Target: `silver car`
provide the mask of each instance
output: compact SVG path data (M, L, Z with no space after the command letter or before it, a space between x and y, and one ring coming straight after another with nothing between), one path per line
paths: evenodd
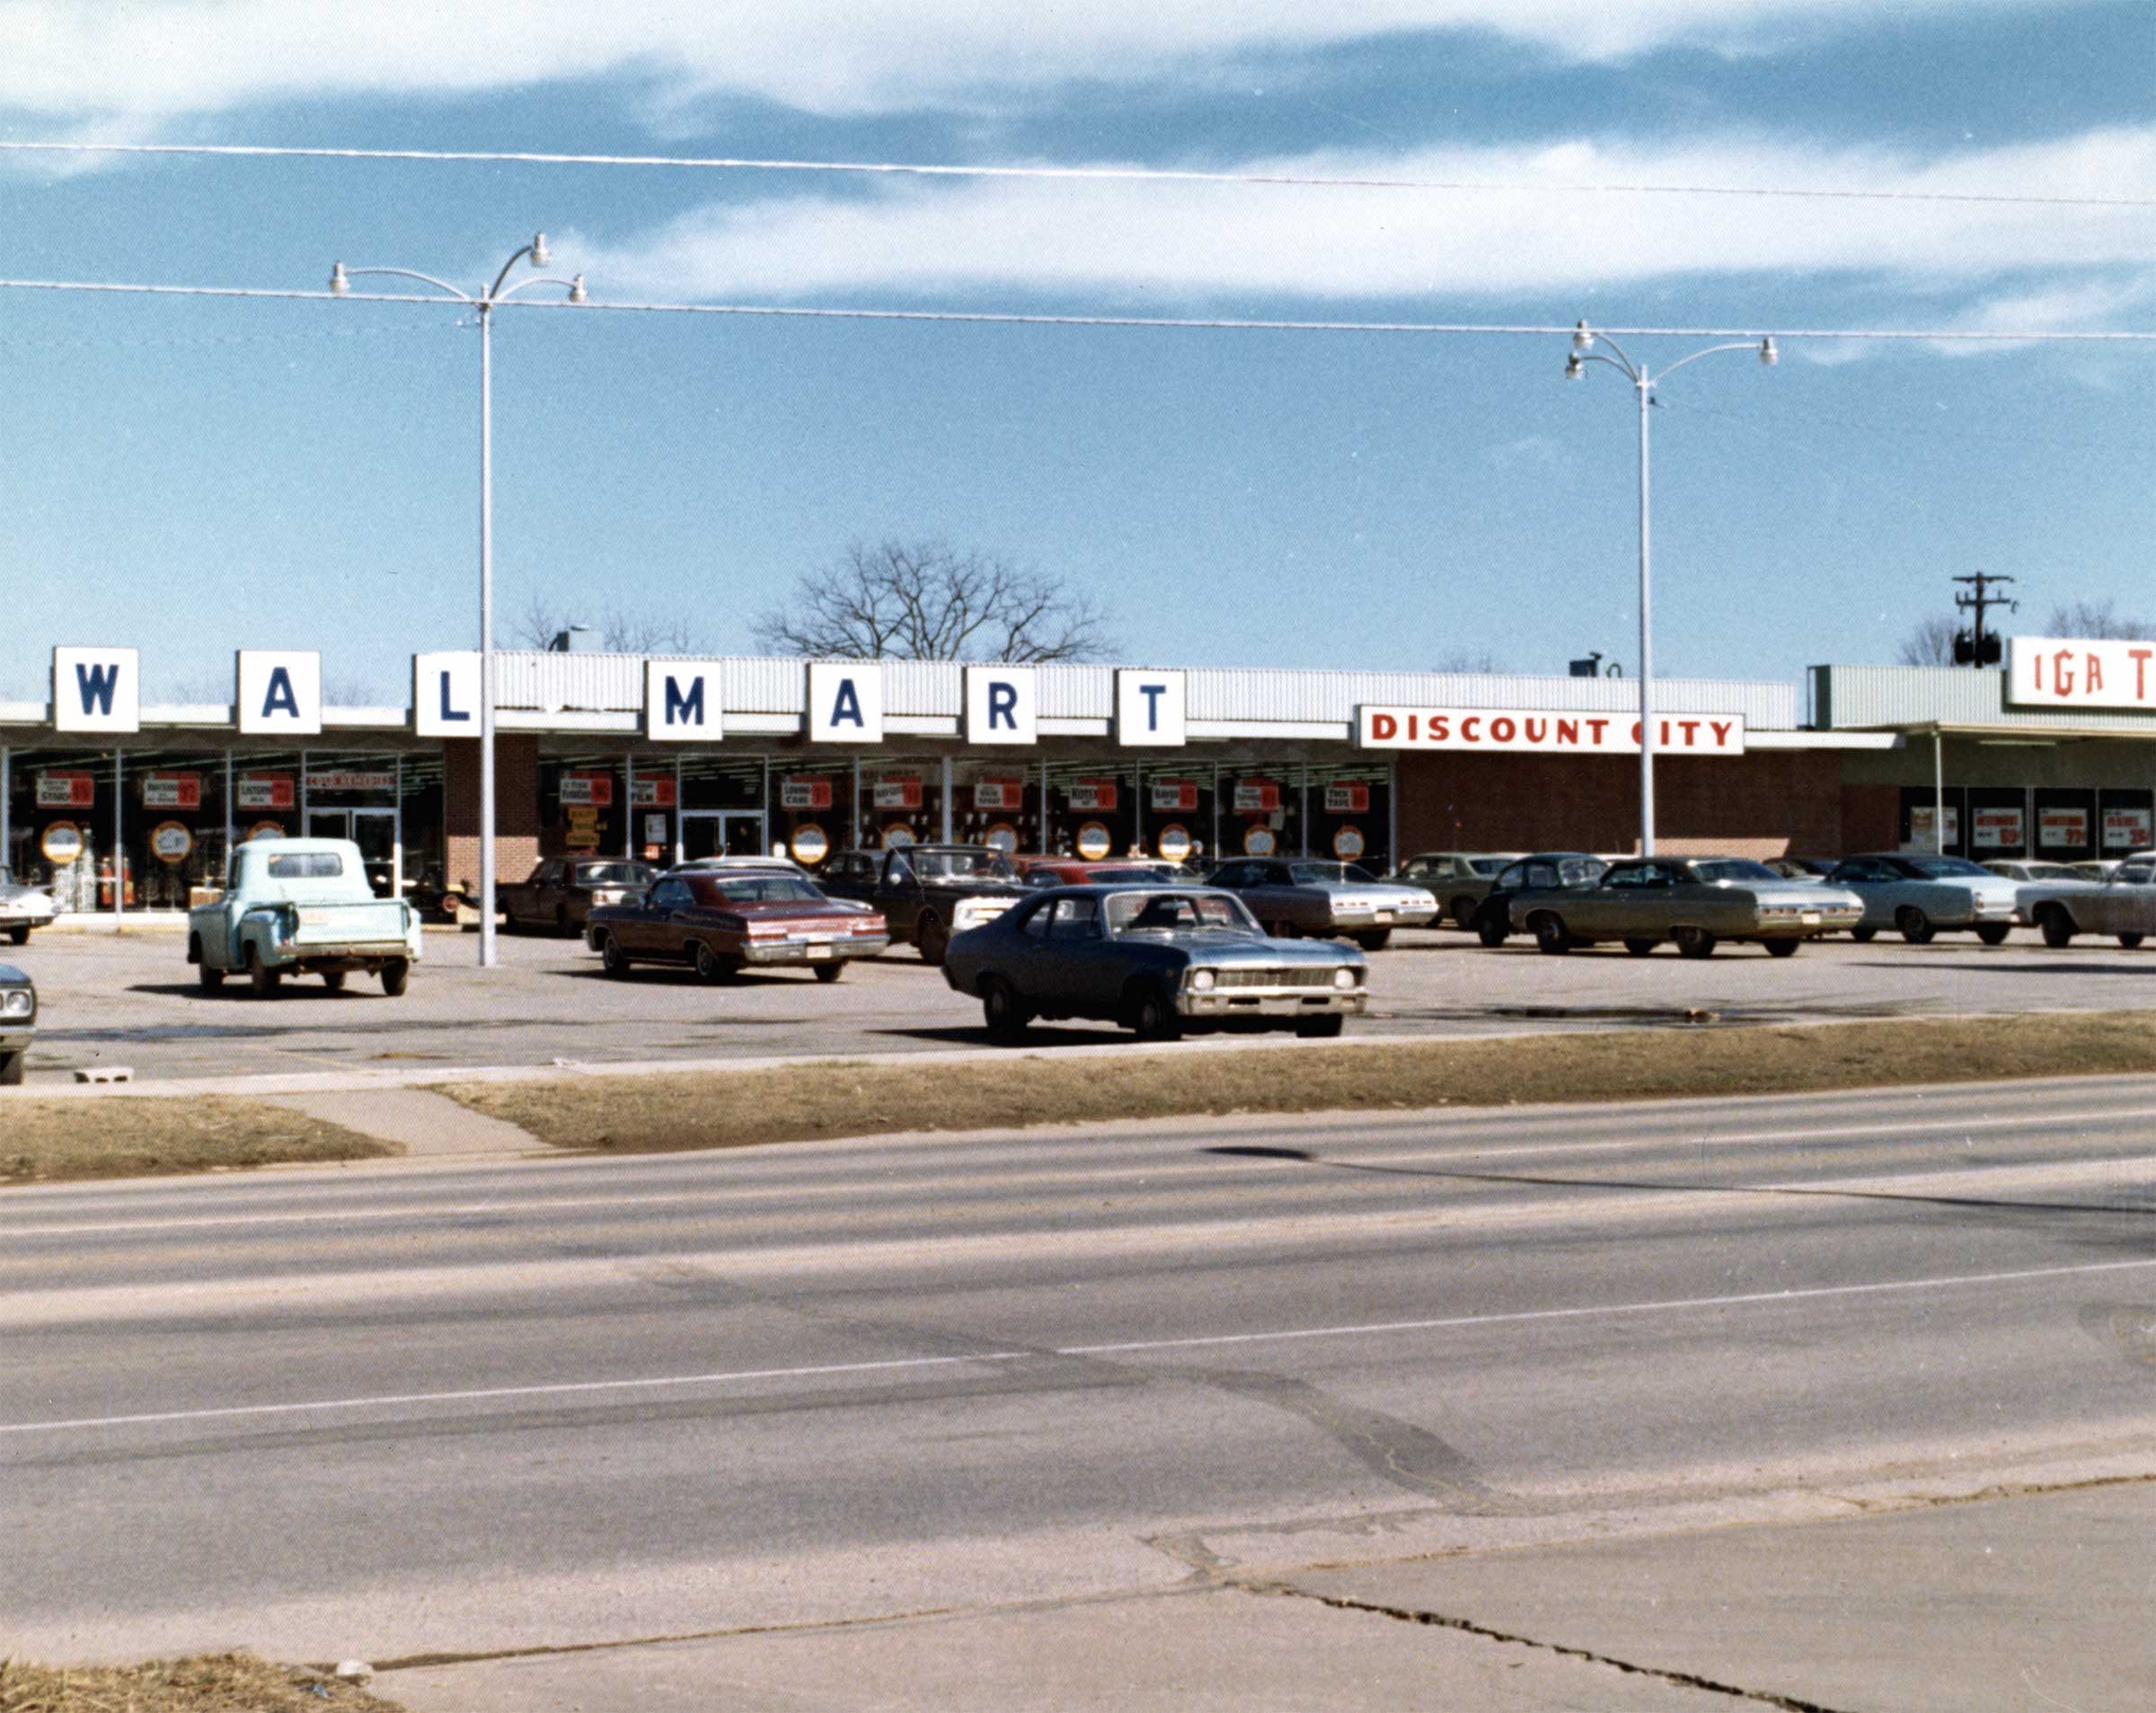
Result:
M1853 890L1865 905L1862 921L1850 932L1860 941L1869 940L1884 927L1895 927L1910 944L1928 944L1940 930L1973 930L1984 945L2000 945L2015 925L2020 885L1962 858L1922 853L1878 853L1847 857L1829 878L1829 884Z
M1457 852L1418 852L1384 879L1390 883L1419 887L1431 893L1439 906L1438 921L1449 920L1462 929L1472 928L1477 909L1489 894L1498 875L1521 854Z
M44 889L16 882L10 870L0 867L0 929L15 946L25 945L33 928L48 926L55 920L56 911L52 896Z
M2106 880L2098 884L2081 880L2052 886L2023 887L2024 905L2049 947L2067 946L2077 933L2113 934L2127 949L2136 948L2156 930L2156 852L2138 852L2121 861Z
M28 974L13 966L0 964L0 1086L18 1086L24 1081L24 1065L35 1032L38 1011L38 997L34 983Z
M1791 880L1747 858L1656 858L1616 862L1593 886L1521 892L1510 900L1511 917L1533 934L1541 950L1554 954L1604 941L1619 941L1636 957L1649 954L1665 940L1673 940L1685 958L1705 958L1721 942L1754 941L1776 958L1793 955L1804 940L1856 926L1864 908L1857 896L1821 882Z
M1986 870L2018 883L2015 924L2019 926L2036 926L2035 907L2042 899L2046 886L2090 887L2101 884L2068 865L2057 862L2015 860L1996 860L1981 864Z
M1269 935L1283 938L1302 936L1348 938L1367 952L1383 949L1395 926L1425 926L1437 915L1436 899L1420 887L1384 884L1356 865L1331 860L1231 859L1213 872L1206 884L1235 892Z

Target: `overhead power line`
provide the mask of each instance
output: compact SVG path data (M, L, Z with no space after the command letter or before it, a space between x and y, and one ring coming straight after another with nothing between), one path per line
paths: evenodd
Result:
M508 299L496 306L505 311L552 311L576 313L625 313L1096 328L1482 336L1571 337L1573 323L1455 323L1392 321L1143 316L755 305ZM2000 343L2058 342L2156 343L2156 331L1809 329L1596 324L1596 333L1638 337ZM86 294L429 305L462 311L464 301L437 295L139 283L0 278L0 289Z
M0 153L56 153L616 167L982 179L1160 182L1317 188L1408 190L1467 193L1604 194L2134 208L2156 208L2156 199L1948 191L1612 182L1503 181L1115 166L965 164L499 151L471 151L247 145L205 145L0 140Z

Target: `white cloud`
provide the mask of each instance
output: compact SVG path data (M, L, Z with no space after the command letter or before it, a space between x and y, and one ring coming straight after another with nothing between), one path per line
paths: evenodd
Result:
M925 297L995 289L1070 293L1127 302L1188 301L1222 294L1337 300L1522 294L1709 276L1887 274L1907 287L1954 296L2037 272L2069 292L2093 270L2146 270L2155 221L2147 208L1738 197L1564 193L1524 188L1469 191L1009 180L875 185L857 198L823 192L709 207L628 243L577 244L575 259L604 296L776 297L871 292ZM2156 198L2156 128L2136 128L1932 159L1738 139L1657 145L1562 141L1538 147L1443 150L1381 158L1332 155L1250 163L1250 171L1551 187L1574 185L1830 186L1887 193ZM2072 299L2073 311L2118 313L2135 300ZM2031 316L2068 299L2028 301Z
M1567 60L1614 60L1674 43L1720 52L1763 52L1876 20L1877 0L1081 0L1062 5L1015 0L520 0L508 6L403 0L332 4L283 0L0 0L0 107L60 119L218 114L262 102L397 93L446 95L525 87L548 81L629 74L649 79L667 99L710 93L749 95L824 114L923 110L1087 79L1139 80L1206 70L1253 52L1307 50L1418 31L1474 31L1522 43ZM1903 0L1896 13L2025 9L2065 0Z

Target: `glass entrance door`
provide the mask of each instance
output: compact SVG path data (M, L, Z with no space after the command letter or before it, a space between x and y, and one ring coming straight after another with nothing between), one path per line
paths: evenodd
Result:
M680 840L677 860L686 861L712 856L758 856L766 854L764 816L756 812L684 810L678 817Z
M370 886L377 896L397 896L402 884L399 814L393 809L309 808L306 832L313 837L349 839L358 845Z

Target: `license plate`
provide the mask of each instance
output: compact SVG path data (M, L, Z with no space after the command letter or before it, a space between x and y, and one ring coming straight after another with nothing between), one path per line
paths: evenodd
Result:
M1823 919L1821 914L1817 912L1803 912L1800 917L1800 921L1803 925L1820 925Z
M828 942L824 943L811 943L806 947L806 957L810 959L827 959L833 956L833 948Z

